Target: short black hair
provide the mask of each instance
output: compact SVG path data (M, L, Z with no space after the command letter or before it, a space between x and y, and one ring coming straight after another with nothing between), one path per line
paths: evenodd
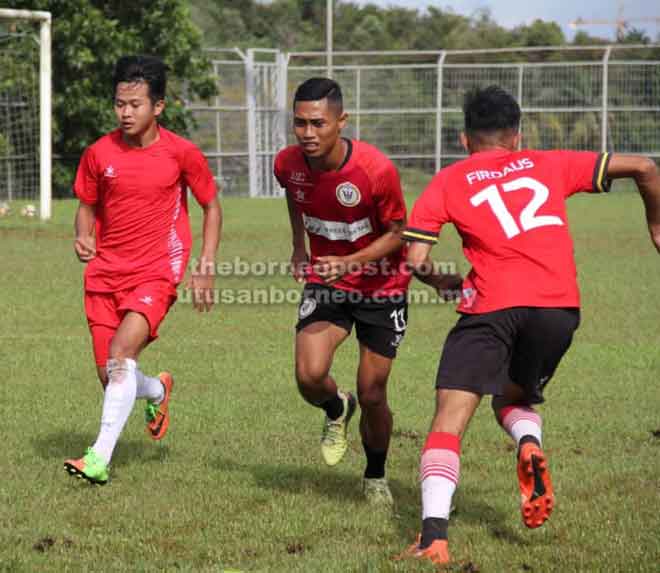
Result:
M315 77L307 80L298 86L294 96L293 105L295 109L296 102L303 101L318 101L327 98L328 104L336 107L340 114L343 110L343 98L341 89L338 83L332 79L321 77Z
M465 95L463 109L465 125L465 133L469 136L474 136L480 133L490 134L500 131L518 131L520 126L521 112L520 107L512 95L499 86L493 85L484 88L476 88L470 91Z
M114 71L113 78L113 98L116 91L117 85L122 82L132 83L139 82L143 82L147 84L149 89L149 96L152 102L155 103L160 100L164 99L165 95L167 79L167 65L159 58L154 56L140 55L131 55L121 57L117 60Z

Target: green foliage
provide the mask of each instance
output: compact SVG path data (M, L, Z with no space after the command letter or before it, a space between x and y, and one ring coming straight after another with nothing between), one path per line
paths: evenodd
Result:
M381 8L373 4L360 5L349 1L335 1L334 42L337 50L433 50L446 49L493 48L512 46L532 46L564 44L565 40L558 24L539 20L528 26L523 26L510 31L498 25L492 18L489 10L480 10L472 17L463 16L448 10L430 6L426 11L397 7ZM203 31L206 45L214 47L276 47L285 51L322 50L325 45L325 2L309 0L275 0L271 2L258 2L254 0L192 0L193 17Z
M51 11L53 18L53 103L54 118L53 141L55 154L71 160L55 168L55 186L59 191L70 186L72 178L72 167L83 149L116 125L111 103L112 93L111 77L114 63L121 55L136 53L159 55L171 67L167 107L163 119L163 124L184 135L192 125L192 117L184 108L186 94L203 99L215 94L215 84L210 72L210 66L201 49L202 35L192 21L187 4L184 0L139 0L107 2L100 0L14 0L9 4L13 8Z
M11 148L7 137L0 133L0 157L4 157L10 154L10 152Z

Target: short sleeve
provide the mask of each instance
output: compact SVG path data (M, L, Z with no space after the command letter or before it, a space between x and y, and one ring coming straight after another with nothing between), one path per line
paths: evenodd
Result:
M436 243L442 226L449 221L449 217L446 206L445 192L442 175L437 175L430 183L420 196L415 203L406 228L403 233L402 238L410 242L423 242L432 244Z
M607 167L610 157L610 153L602 153L579 151L559 151L559 155L563 172L565 176L565 196L568 197L579 192L586 192L599 193L608 192L610 188L610 181L607 177Z
M276 157L274 163L273 169L273 173L279 184L282 188L286 189L286 185L285 182L286 178L284 172L284 164L283 155L280 151Z
M92 147L88 147L84 152L81 158L77 171L73 187L73 191L80 201L93 206L98 200L98 193L99 181L97 164L94 152Z
M196 146L192 144L186 148L183 159L182 174L185 181L198 203L203 206L207 205L217 197L217 187L213 175L203 154Z
M379 221L386 227L393 221L405 221L406 217L406 207L401 186L400 178L396 168L389 160L386 165L378 175L374 187L374 199Z

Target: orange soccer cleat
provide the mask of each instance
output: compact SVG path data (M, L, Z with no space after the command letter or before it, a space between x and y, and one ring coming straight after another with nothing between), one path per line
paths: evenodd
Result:
M529 442L522 445L519 453L517 470L521 497L521 513L524 524L529 528L536 528L541 526L550 516L554 507L554 494L545 454L537 444Z
M446 565L450 563L450 557L448 549L448 541L445 539L437 539L430 544L427 548L423 549L419 547L421 540L421 535L418 535L416 541L403 552L393 559L400 560L411 558L428 561L436 565Z
M159 378L164 388L164 398L158 405L148 401L145 409L146 431L153 440L159 440L164 437L168 429L170 420L169 411L169 402L174 382L172 375L166 371L159 374Z

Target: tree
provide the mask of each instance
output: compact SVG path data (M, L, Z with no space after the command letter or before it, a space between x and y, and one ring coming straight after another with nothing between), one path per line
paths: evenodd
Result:
M56 162L54 172L55 195L67 193L72 181L75 164L83 149L116 125L111 103L112 93L111 77L115 61L122 55L133 53L159 55L170 67L167 106L162 119L164 125L184 135L193 124L192 115L185 108L185 98L190 97L205 99L213 95L216 89L209 61L203 56L201 32L193 25L185 0L117 0L110 2L99 0L14 0L9 3L12 8L50 11L53 17L53 143L55 155L69 159L65 164Z

